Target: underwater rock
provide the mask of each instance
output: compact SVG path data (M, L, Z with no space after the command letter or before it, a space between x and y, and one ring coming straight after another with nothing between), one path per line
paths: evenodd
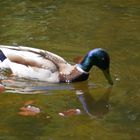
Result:
M40 108L30 105L26 105L28 106L24 106L20 108L21 111L17 114L24 116L34 116L40 113L41 112Z
M79 109L69 109L69 110L58 113L59 115L63 117L66 116L70 116L77 115L81 114L81 110Z

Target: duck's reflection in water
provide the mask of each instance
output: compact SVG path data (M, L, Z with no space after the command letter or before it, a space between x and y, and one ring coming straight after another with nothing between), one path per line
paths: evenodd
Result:
M94 117L102 118L105 114L107 114L111 107L111 106L109 103L109 98L112 90L112 86L108 86L107 88L101 86L97 86L95 85L94 89L88 85L88 81L81 82L70 84L61 84L51 85L51 84L46 86L46 84L44 84L41 82L32 82L29 84L30 83L25 80L21 81L17 81L13 80L12 84L3 80L3 83L9 86L6 91L13 92L17 91L18 93L27 94L34 94L39 93L48 94L48 91L51 90L74 90L79 100L82 104L84 110L89 116ZM103 95L100 98L96 99L97 96L95 94ZM22 88L14 86L16 85L20 85L21 87L21 83L23 85ZM93 92L95 91L95 93L93 93L89 93L92 91ZM103 93L97 93L99 92L105 92ZM96 89L98 89L99 90L97 92ZM99 89L100 87L101 89L100 91Z
M89 116L94 117L102 118L104 115L108 113L111 108L111 105L109 103L109 98L112 90L112 86L108 86L103 94L98 100L94 98L94 97L90 92L88 87L88 83L86 82L81 83L83 84L75 84L76 94L77 95L79 99L82 104L84 110Z

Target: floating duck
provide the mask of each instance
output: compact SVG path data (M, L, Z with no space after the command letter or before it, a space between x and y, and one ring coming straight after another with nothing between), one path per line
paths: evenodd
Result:
M70 64L61 57L48 51L47 51L40 49L21 46L10 46L0 45L0 68L7 68L11 70L13 75L20 77L31 79L35 79L41 81L45 81L53 83L64 82L71 82L82 81L87 80L89 76L89 72L92 67L92 66L96 66L102 70L105 76L109 83L109 84L113 85L113 82L110 75L109 69L110 59L108 53L104 50L100 48L97 48L90 51L83 59L80 63L73 65Z

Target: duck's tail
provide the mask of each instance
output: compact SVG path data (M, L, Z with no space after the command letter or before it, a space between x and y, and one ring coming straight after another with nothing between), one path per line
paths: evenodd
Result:
M3 52L2 51L1 49L0 52L0 69L3 68L10 68L9 62L10 63L9 59L7 59L7 58Z
M2 62L7 58L1 50L0 51L0 61Z

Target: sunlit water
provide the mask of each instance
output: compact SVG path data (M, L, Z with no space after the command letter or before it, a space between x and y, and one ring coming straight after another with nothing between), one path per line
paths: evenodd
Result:
M42 0L38 1L26 0L8 0L4 1L0 0L0 44L7 45L21 45L40 48L53 52L65 58L68 62L73 63L73 58L80 55L84 55L90 50L94 48L99 47L106 49L109 53L111 57L111 71L114 82L115 83L113 87L109 87L103 75L98 68L93 68L90 74L90 79L86 82L82 82L71 84L52 84L36 81L32 81L15 77L8 77L1 74L2 83L6 86L6 91L0 94L0 140L23 140L27 139L46 140L86 140L138 140L140 136L140 113L139 109L140 103L140 83L139 85L140 73L139 71L140 67L140 46L140 36L139 31L140 19L139 15L140 11L140 4L139 0L109 0L100 1L98 0L50 0L46 1ZM18 115L19 109L21 107L30 100L32 100L34 105L40 108L41 112L38 116L27 117ZM82 114L66 117L62 117L58 115L59 112L67 110L72 108L81 110ZM84 93L80 95L75 94L78 92Z

